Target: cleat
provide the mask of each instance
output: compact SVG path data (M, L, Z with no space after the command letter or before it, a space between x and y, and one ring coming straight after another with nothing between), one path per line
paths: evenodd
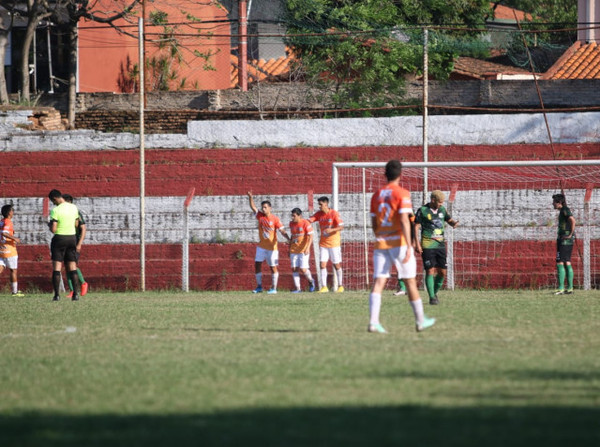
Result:
M343 286L339 286L336 290L335 293L343 293L345 290Z
M60 300L60 296L58 295L56 295L54 296L52 301L58 301Z
M325 286L321 288L318 292L319 293L325 293L329 292L329 290L327 286Z
M263 291L263 290L262 286L258 286L257 288L252 291L252 293L262 293Z
M73 295L71 299L73 301L79 301L79 296L77 295Z
M277 290L273 288L272 288L268 290L267 294L277 294Z
M563 289L558 289L553 292L554 295L561 295L565 294L565 290Z
M72 298L73 296L73 291L71 291L65 296L68 298Z
M419 332L423 331L433 326L436 322L435 318L429 318L425 316L422 323L420 324L416 323L416 331Z
M439 304L439 300L436 294L433 298L430 298L429 303L431 305L437 305Z
M87 282L85 282L81 284L81 296L85 296L87 294L89 286Z
M574 290L572 289L567 289L564 293L568 295L575 293L574 292Z
M294 290L290 293L299 294L297 293L302 293L302 290L301 290L297 289L299 290Z
M309 292L314 292L315 290L315 285L314 281L310 284L309 288Z
M13 298L14 297L24 297L25 295L22 291L18 291L14 293L12 293Z
M386 334L387 332L384 327L380 324L369 324L367 330L370 333L375 333Z
M393 293L394 296L399 296L406 295L406 292L403 290L398 290Z

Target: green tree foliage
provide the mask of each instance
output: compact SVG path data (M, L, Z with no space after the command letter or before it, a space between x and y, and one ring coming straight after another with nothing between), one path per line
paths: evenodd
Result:
M526 12L532 14L532 22L539 24L545 24L556 29L576 26L577 20L577 0L506 0L493 2L515 8Z
M397 0L393 2L398 9L402 23L413 24L428 24L438 26L465 26L468 28L482 28L486 19L490 14L489 0Z
M421 24L440 25L449 23L453 25L482 26L489 11L489 2L478 0L443 1L433 0L287 0L285 18L288 28L287 44L292 48L300 61L307 81L319 87L332 101L332 106L339 109L376 107L402 104L406 76L422 74L423 63L423 33ZM431 34L429 50L429 73L437 79L447 79L460 46L455 43L468 37L472 42L474 33L453 33L441 31Z

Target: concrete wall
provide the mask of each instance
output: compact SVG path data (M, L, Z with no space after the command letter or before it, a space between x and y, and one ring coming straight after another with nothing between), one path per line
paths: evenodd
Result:
M304 147L413 146L422 144L422 119L418 117L395 117L391 118L360 118L296 120L250 121L189 121L187 135L171 134L146 135L145 144L147 148L207 148ZM442 146L540 144L547 144L549 139L544 119L541 114L494 115L432 116L429 120L429 144ZM139 147L139 135L130 133L102 133L91 131L49 132L23 132L15 128L13 132L6 132L0 140L0 151L75 150L129 149ZM554 143L598 143L600 132L600 112L548 114L548 121Z

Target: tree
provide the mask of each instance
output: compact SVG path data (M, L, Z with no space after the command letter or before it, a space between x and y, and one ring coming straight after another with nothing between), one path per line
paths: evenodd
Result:
M0 89L0 104L8 104L9 100L5 75L4 62L6 55L6 50L8 43L8 37L9 33L12 28L14 15L13 13L15 5L14 2L0 2L0 7L6 9L7 13L5 14L0 14Z
M413 25L462 25L483 27L486 15L490 13L488 2L477 0L454 2L434 0L287 0L285 18L288 28L287 42L301 62L308 82L315 85L331 99L336 109L400 105L403 101L402 95L406 76L417 74L422 70L423 49L421 28ZM457 51L442 30L431 42L429 53L429 72L437 78L442 80L449 75ZM457 39L469 34L464 32Z
M571 27L577 24L577 1L571 0L500 0L492 3L497 4L501 4L521 10L531 14L533 23L546 25L555 29Z

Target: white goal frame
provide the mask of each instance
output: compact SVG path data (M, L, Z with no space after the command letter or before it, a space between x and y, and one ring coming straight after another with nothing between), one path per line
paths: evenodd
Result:
M346 168L362 168L362 223L364 239L363 244L365 255L365 264L364 268L365 284L368 288L370 281L369 267L370 260L368 255L369 245L372 241L369 216L370 194L366 191L365 172L368 168L384 168L387 162L333 162L332 167L332 208L338 211L343 215L343 210L339 209L340 192L339 187L339 170ZM600 166L600 159L590 160L544 160L522 161L457 161L435 162L402 162L403 168L420 168L426 174L429 168L480 168L523 167L539 167ZM591 215L589 203L594 189L599 188L600 184L594 184L591 189L586 191L583 209L583 217L577 224L576 229L580 229L583 235L583 252L582 256L583 270L583 290L591 290L591 240L590 219ZM446 287L452 290L455 288L454 274L453 235L449 231L447 239L447 256L448 266ZM422 193L424 199L428 194L427 175L424 175L425 182ZM452 199L446 205L452 207Z

